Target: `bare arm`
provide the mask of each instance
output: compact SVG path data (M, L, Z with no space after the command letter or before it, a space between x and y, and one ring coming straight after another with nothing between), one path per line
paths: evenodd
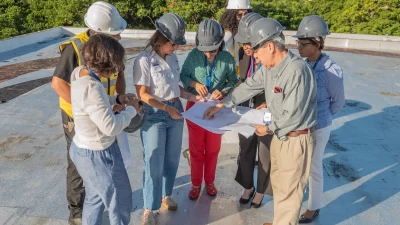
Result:
M56 76L53 76L51 86L56 93L63 99L67 102L70 103L71 103L71 91L70 86L67 82L60 78Z
M116 92L121 95L125 94L126 90L126 83L124 73L124 71L122 71L118 73L118 75L116 85Z
M140 100L151 106L165 111L166 105L160 101L150 94L149 93L149 87L141 85L135 85L136 91Z

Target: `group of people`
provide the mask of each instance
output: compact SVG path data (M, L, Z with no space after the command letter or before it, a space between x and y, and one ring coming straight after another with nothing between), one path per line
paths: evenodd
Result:
M185 21L176 13L166 13L155 21L156 30L141 53L136 58L133 68L133 79L137 94L125 93L124 58L125 50L119 42L121 32L128 26L113 4L99 1L92 4L85 15L85 23L89 29L60 45L61 58L53 76L52 87L60 97L60 105L64 130L67 143L67 197L70 213L69 224L101 224L104 207L108 210L111 224L129 224L132 207L132 191L120 148L123 140L118 137L140 110L144 112L144 121L139 130L144 150L143 196L144 210L142 225L153 225L157 223L154 211L164 207L170 210L177 210L178 204L171 198L180 158L184 121L181 113L185 110L179 98L187 99L186 110L190 109L197 101L216 100L221 102L204 112L205 119L219 119L214 114L224 107L245 106L256 109L269 108L268 123L256 125L256 133L249 137L239 135L240 152L235 180L244 188L239 204L251 203L252 208L260 207L265 193L274 197L274 225L290 225L310 222L317 216L322 205L323 180L322 161L323 153L329 138L332 122L332 116L344 106L343 74L341 68L322 51L325 37L330 34L327 23L320 16L312 15L303 19L295 36L301 59L285 47L284 27L277 21L252 12L249 0L229 0L227 11L222 15L221 23L208 18L199 24L196 34L196 46L188 55L181 69L175 52L180 45L185 45ZM214 183L218 156L221 146L221 135L210 132L190 121L186 121L188 126L191 179L192 185L187 195L192 201L199 197L203 182L208 195L216 197L218 190ZM301 204L307 183L310 191L307 211L299 217ZM252 179L257 166L257 181Z

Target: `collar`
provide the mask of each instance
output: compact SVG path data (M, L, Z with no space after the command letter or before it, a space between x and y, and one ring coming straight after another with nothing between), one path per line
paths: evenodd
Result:
M269 71L272 72L274 77L277 78L281 76L283 71L289 63L293 57L294 54L289 50L288 51L286 55L281 61L278 65L270 69Z
M329 56L324 53L320 53L324 56L321 59L318 63L314 71L315 72L320 72L325 70L331 67L332 63L332 60L330 60ZM307 58L306 61L309 65L311 63L309 62Z

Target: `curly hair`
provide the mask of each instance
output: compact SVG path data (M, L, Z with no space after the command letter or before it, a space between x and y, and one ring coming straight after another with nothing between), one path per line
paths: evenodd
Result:
M220 23L224 30L228 30L229 31L234 35L236 35L238 27L238 22L236 16L239 10L240 9L228 9L221 15L220 22ZM248 13L253 11L249 9L248 8Z
M96 73L100 75L109 75L123 71L124 71L125 67L124 63L125 55L125 50L121 44L117 40L112 37L108 35L102 34L97 34L91 36L88 42L84 44L81 50L82 56L84 60L86 66L92 70Z
M236 17L236 15L238 11L237 9L227 9L222 15L220 21L220 23L223 28L224 29L230 31L234 36L237 32L238 24Z

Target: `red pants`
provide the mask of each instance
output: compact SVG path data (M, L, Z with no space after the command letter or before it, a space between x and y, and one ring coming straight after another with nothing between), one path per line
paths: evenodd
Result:
M188 129L189 137L189 150L190 154L191 174L191 180L193 186L201 186L203 178L203 169L204 171L204 178L205 184L213 184L215 179L216 168L219 151L220 151L222 134L215 134L206 130L195 124L190 121L186 120ZM195 103L188 101L187 103L186 110L190 109Z

